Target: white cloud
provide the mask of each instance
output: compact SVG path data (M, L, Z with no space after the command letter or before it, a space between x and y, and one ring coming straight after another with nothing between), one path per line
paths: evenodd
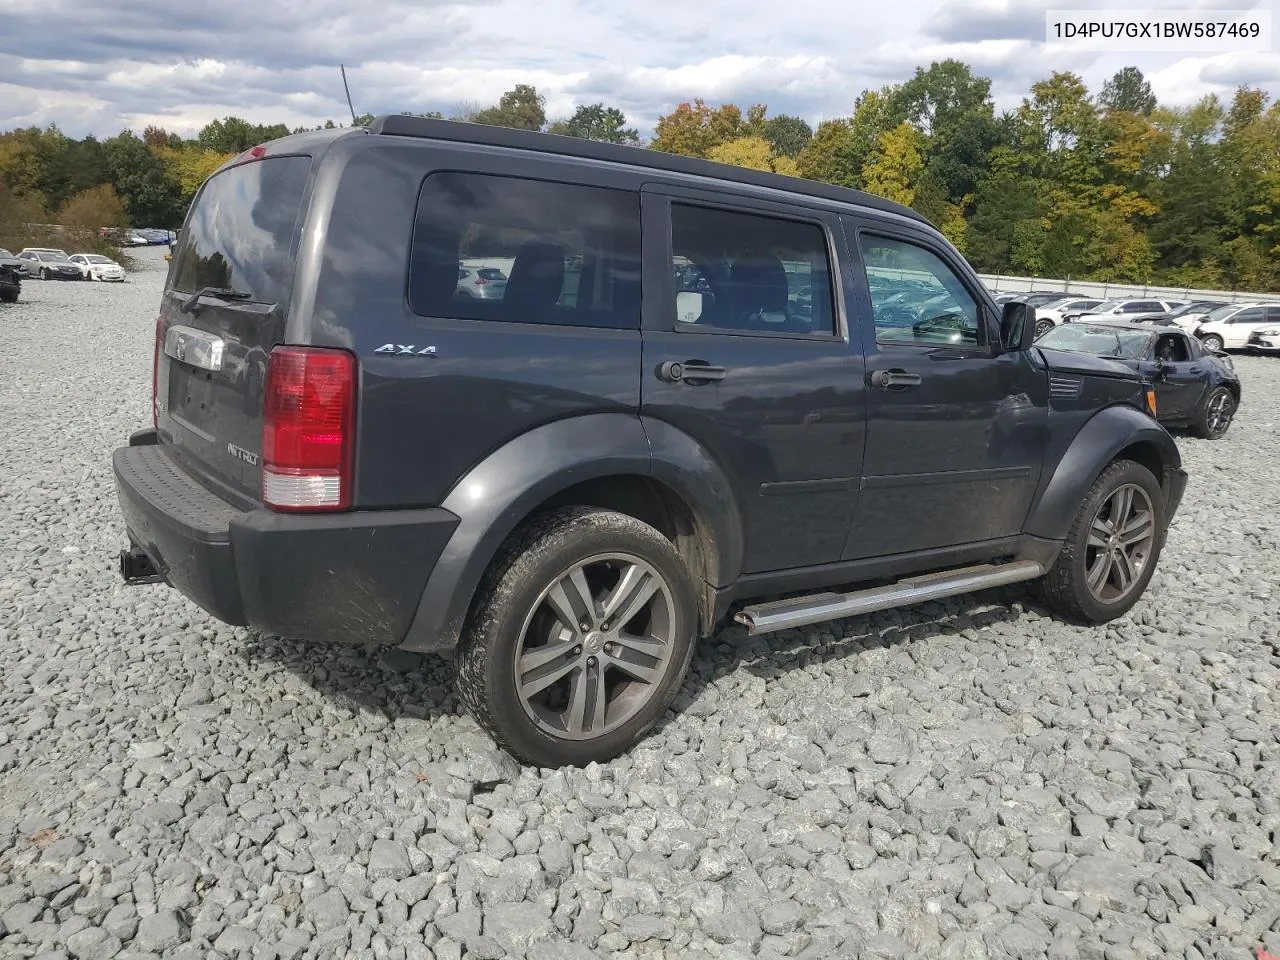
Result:
M795 112L812 121L848 113L861 90L908 79L917 67L954 56L990 78L998 109L1014 107L1034 81L1060 69L1079 72L1094 92L1121 66L1134 65L1146 72L1162 101L1186 105L1208 91L1227 96L1238 82L1280 93L1280 54L1197 56L1089 53L1042 44L1045 0L900 0L889 9L819 0L790 0L784 5L743 4L738 0L647 0L645 5L589 0L487 0L424 4L411 0L383 0L375 16L342 0L222 0L215 6L173 5L151 0L104 4L96 0L60 0L58 30L49 29L49 4L22 0L7 6L0 44L0 75L9 85L0 101L0 128L56 122L71 135L111 135L127 124L137 129L151 122L186 134L228 113L256 121L313 126L348 114L337 63L345 62L357 112L451 110L463 102L486 106L516 83L533 83L545 97L550 116L565 116L580 104L601 101L618 106L644 134L680 100L769 104L771 112ZM1055 0L1053 6L1096 6L1091 0ZM1190 6L1209 9L1227 0L1203 0ZM1230 6L1255 6L1259 0L1230 0ZM1152 0L1185 9L1185 0Z

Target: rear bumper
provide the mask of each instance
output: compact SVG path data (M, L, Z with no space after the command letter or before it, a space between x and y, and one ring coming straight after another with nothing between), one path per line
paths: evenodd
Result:
M319 515L278 514L263 508L244 509L216 494L180 468L150 430L130 437L130 446L116 449L113 458L117 496L132 546L143 550L166 581L218 620L284 636L326 642L368 642L392 645L401 641L418 606L428 576L459 520L440 508Z

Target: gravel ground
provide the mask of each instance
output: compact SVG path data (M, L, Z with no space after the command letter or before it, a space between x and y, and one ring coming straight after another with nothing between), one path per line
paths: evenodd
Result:
M1275 619L1280 568L1280 359L1239 357L1247 403L1225 442L1179 438L1192 478L1160 569L1143 603L1106 629L1073 628L1048 619L1012 590L755 639L729 628L698 655L677 712L626 759L572 772L521 770L460 711L443 659L304 644L222 626L166 587L122 588L112 565L123 540L111 483L110 450L149 419L151 332L164 266L154 258L125 285L26 283L22 303L0 309L0 957L482 958L703 957L1035 958L1252 957L1259 945L1280 953L1280 634Z

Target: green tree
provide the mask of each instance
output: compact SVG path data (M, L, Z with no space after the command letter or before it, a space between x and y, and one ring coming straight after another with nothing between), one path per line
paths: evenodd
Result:
M813 130L804 119L792 115L780 114L765 121L763 125L763 136L770 144L775 155L796 158L813 137Z
M222 119L213 121L200 130L197 139L198 145L203 149L221 153L237 154L257 145L285 136L291 132L285 124L262 125L252 124L242 118L230 116Z
M864 156L859 142L848 119L833 119L820 123L813 137L800 152L796 159L799 174L807 178L853 188L860 186L861 167Z
M502 94L498 104L478 111L473 118L474 122L484 124L534 131L541 131L546 123L545 98L537 92L535 87L525 84L517 84L510 90Z
M636 144L640 140L636 130L625 126L626 120L624 114L617 108L607 107L602 103L578 106L571 118L554 122L549 129L550 133L618 144Z
M103 143L108 174L117 192L124 201L130 222L136 225L169 228L179 226L183 215L180 186L168 176L162 159L131 131L127 130Z
M1150 84L1137 67L1125 66L1105 83L1098 99L1099 105L1109 110L1115 110L1149 116L1157 107L1157 100Z

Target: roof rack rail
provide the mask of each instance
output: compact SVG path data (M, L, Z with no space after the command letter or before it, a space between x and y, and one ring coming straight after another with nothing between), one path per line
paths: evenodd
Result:
M638 147L470 122L391 114L376 117L367 127L368 133L432 139L519 149L633 165L671 172L719 179L845 203L857 204L929 224L927 218L910 208L890 200L849 188L798 177L793 177Z

